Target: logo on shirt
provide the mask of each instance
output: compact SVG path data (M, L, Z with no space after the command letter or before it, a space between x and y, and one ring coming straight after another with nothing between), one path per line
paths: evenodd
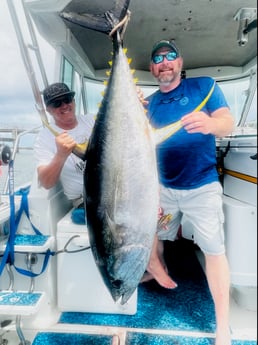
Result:
M185 96L182 98L181 97L180 104L180 105L184 106L188 104L189 102L189 98Z
M79 163L78 161L75 165L75 169L76 167L77 172L83 173L85 168L86 162L81 160Z

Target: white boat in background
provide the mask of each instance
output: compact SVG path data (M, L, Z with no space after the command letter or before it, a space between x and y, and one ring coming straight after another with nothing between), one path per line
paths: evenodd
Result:
M143 303L137 291L124 306L114 302L108 292L97 269L90 250L86 225L75 225L71 219L72 204L65 196L60 184L49 190L39 187L33 161L30 173L24 173L27 179L14 186L12 161L16 169L16 160L20 159L19 148L20 137L29 134L25 131L15 137L12 144L4 141L5 135L0 136L1 171L0 218L0 268L5 258L6 242L13 226L14 213L18 213L23 200L28 201L28 209L22 214L14 240L14 265L5 264L0 271L0 345L13 344L30 345L49 344L54 345L62 342L61 334L73 335L108 336L108 343L123 345L140 344L213 344L214 328L200 328L180 326L166 327L152 323L150 319L140 326L132 321L123 321L123 317L134 318ZM130 0L131 18L125 34L124 42L139 84L146 96L158 88L149 71L149 56L152 44L162 38L174 38L183 53L184 59L185 76L209 75L217 81L223 90L236 120L237 126L231 135L217 140L218 169L224 190L225 231L227 252L231 275L231 289L230 324L234 345L257 345L257 53L256 49L257 33L257 9L255 0L202 1ZM115 0L88 0L6 0L17 36L23 62L29 78L40 118L49 121L44 109L41 92L48 82L37 37L41 35L55 50L55 74L51 80L64 82L76 92L77 114L96 113L104 88L112 48L111 41L103 34L77 26L62 19L59 14L63 11L79 13L103 13L113 7ZM101 324L81 320L84 314L119 316L121 321ZM17 10L17 2L23 7L30 41L25 42L24 29L20 24L20 14ZM192 242L191 224L185 219L182 229L182 238ZM43 334L59 334L59 342L47 341ZM143 342L133 337L141 334L154 337ZM155 299L149 308L157 314L159 307ZM201 266L204 258L196 247L195 253ZM11 147L11 159L6 159L5 146ZM200 313L201 306L196 304L190 314ZM74 337L70 344L84 344ZM26 170L27 164L25 160L18 165ZM170 337L160 343L155 337ZM84 340L89 344L100 344L95 340ZM42 342L37 338L39 334L43 337ZM100 339L104 345L106 340Z

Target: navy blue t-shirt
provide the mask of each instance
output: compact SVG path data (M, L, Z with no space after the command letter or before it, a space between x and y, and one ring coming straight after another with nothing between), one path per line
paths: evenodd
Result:
M160 183L166 187L178 189L192 189L218 180L218 176L216 166L216 143L215 136L211 134L206 135L199 133L188 134L184 128L182 128L167 139L157 145L157 159ZM200 77L183 79L177 88L167 93L163 93L158 90L146 99L149 101L147 115L153 128L161 128L177 121L183 116L193 111L196 107L202 103L214 85L214 80L209 77ZM215 83L214 89L210 97L201 110L205 112L209 116L214 111L222 107L228 107L226 100L219 86Z

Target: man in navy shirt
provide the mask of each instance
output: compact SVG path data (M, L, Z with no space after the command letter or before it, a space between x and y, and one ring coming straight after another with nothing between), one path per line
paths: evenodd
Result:
M183 60L174 42L163 40L154 45L151 55L150 71L159 83L159 90L147 98L147 114L153 128L159 129L177 121L181 121L181 128L174 134L157 144L157 160L160 184L160 205L165 215L169 213L172 217L165 227L160 227L157 233L158 237L155 241L148 268L149 275L157 280L160 285L167 288L176 288L176 283L169 277L163 258L163 240L176 240L183 214L191 221L194 231L194 240L204 254L205 258L207 279L215 305L216 321L217 325L215 345L231 345L229 326L229 290L230 284L228 264L225 253L223 224L224 220L222 205L222 188L219 182L216 166L216 137L222 137L231 133L233 129L234 121L222 91L212 78L208 77L188 78L181 78L183 64Z

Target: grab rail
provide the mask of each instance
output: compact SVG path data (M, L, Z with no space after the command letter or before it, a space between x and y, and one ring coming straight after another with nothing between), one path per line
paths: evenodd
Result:
M39 126L28 130L26 130L22 132L17 135L15 140L14 142L13 149L11 157L11 160L15 161L15 159L16 155L19 150L19 144L21 137L27 134L32 133L38 132L41 127L42 126ZM6 179L4 183L3 192L4 194L8 192L9 180L9 176L8 173Z

